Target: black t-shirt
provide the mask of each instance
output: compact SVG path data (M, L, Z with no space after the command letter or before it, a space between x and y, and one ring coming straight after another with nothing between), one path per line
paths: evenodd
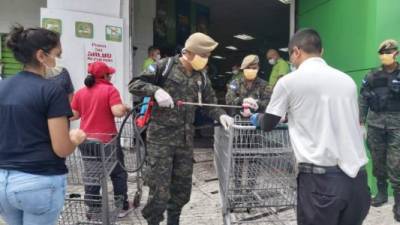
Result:
M60 86L68 95L73 93L74 91L74 89L72 81L69 73L67 69L63 68L60 74L50 78L50 80L54 81L56 84L60 85Z
M13 77L0 82L0 168L5 169L16 170L29 173L43 175L56 175L68 173L65 163L65 159L59 157L53 152L47 121L50 118L62 117L64 116L69 117L73 115L65 92L51 81L29 72L23 71Z

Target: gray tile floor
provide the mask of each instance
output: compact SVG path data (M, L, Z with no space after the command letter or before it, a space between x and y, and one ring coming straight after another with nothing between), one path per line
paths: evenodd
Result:
M182 225L223 225L220 206L220 199L218 191L218 185L212 159L212 153L211 149L202 149L197 151L195 157L197 162L194 167L193 186L191 201L186 205L183 211L181 222ZM365 225L394 225L399 224L394 221L392 213L392 207L393 201L391 198L391 202L379 208L371 208L370 212L364 224ZM126 218L122 221L119 221L118 224L123 225L133 224L138 225L146 225L146 223L140 215L140 210L144 205L147 194L147 188L144 188L143 196L140 207L133 212ZM130 191L133 197L135 190L134 185L130 184ZM0 225L5 225L5 223L0 220ZM269 224L264 222L256 224Z

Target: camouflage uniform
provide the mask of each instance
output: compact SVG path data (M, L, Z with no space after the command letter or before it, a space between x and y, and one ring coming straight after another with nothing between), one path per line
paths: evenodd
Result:
M243 75L243 72L238 72L240 73L235 74L234 73L228 83L230 84L231 82L235 80L239 80Z
M226 96L226 104L235 105L242 105L243 99L250 97L256 99L259 107L257 111L260 112L265 112L266 107L270 99L271 94L269 90L266 82L258 77L253 80L250 87L246 86L246 82L243 74L242 77L231 81L228 86L228 90ZM256 180L259 175L259 171L249 170L251 169L247 168L247 174L243 174L243 171L246 171L247 166L259 168L260 161L255 157L251 157L249 160L249 155L238 154L234 156L235 158L234 174L235 178L235 191L237 195L247 194L239 192L244 190L253 189L256 185ZM230 115L239 114L240 109L236 110L231 110ZM244 62L245 65L241 67L243 68L247 67L252 62ZM259 59L257 57L256 61ZM248 182L241 182L246 181Z
M145 171L145 181L150 189L148 201L142 212L143 215L150 224L157 224L163 220L163 213L167 208L168 212L168 218L171 216L179 216L182 208L190 199L193 164L193 144L194 128L193 124L195 116L196 106L176 106L172 109L159 107L155 105L152 111L151 120L148 127L147 136L148 165ZM191 75L185 74L185 70L178 57L174 57L172 67L167 77L163 83L162 88L171 95L174 101L181 100L189 102L198 102L198 91L200 90L202 94L202 99L204 103L217 103L215 93L207 76L200 72L194 71ZM129 90L132 94L140 96L152 96L160 87L155 85L155 78L157 71L152 70L148 70L143 72L140 76L133 79L129 85ZM211 118L218 120L221 115L225 114L225 111L219 108L204 108ZM166 59L160 61L157 65L157 69L165 67ZM201 88L198 84L198 80L202 82Z
M396 100L388 85L400 72L400 66L392 73L387 73L381 68L371 72L364 78L361 90L361 95L359 103L360 107L360 117L361 123L368 123L367 143L371 151L373 166L373 175L377 178L379 186L379 181L386 182L388 175L394 191L398 193L400 192L400 98ZM389 109L385 106L380 110L374 110L372 104L372 100L368 98L368 93L374 86L372 83L376 85L382 84L382 88L386 88L389 96L386 100L386 104L392 107L399 106L397 110Z
M231 105L242 105L243 99L250 97L256 99L259 107L257 111L260 112L264 112L270 100L271 92L267 85L266 81L263 80L257 77L252 83L250 87L247 87L244 77L231 81L227 88L226 100L226 104ZM239 114L239 110L231 110L230 115Z

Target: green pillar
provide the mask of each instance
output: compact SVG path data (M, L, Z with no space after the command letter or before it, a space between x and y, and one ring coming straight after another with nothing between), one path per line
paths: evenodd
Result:
M392 38L400 40L400 29L397 28L400 23L400 0L296 0L298 6L297 13L297 23L299 28L309 27L317 30L320 34L323 40L324 52L323 56L330 65L343 71L350 75L359 86L366 73L372 68L379 66L377 51L378 45L385 39ZM369 182L372 192L376 193L375 179L371 174L371 161L368 165L369 178Z

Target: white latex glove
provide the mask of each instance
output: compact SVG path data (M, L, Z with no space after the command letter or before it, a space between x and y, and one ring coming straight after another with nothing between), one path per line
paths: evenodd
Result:
M87 136L85 132L80 129L71 129L69 133L71 142L75 145L77 146L84 142L86 140Z
M240 112L243 117L247 117L246 118L251 116L252 114L249 108L244 108L243 111Z
M254 99L250 97L248 98L243 99L243 105L242 103L243 107L245 105L249 105L247 106L251 108L256 111L257 111L259 107L257 103L257 100Z
M154 95L155 99L160 107L165 107L174 108L174 103L171 96L164 90L160 88L160 89L157 90Z
M226 130L228 130L230 126L232 126L234 123L234 119L231 117L225 114L223 115L221 115L219 119L221 124L224 128Z
M361 132L365 141L367 138L367 130L365 126L363 125L361 125L360 130L361 128Z

